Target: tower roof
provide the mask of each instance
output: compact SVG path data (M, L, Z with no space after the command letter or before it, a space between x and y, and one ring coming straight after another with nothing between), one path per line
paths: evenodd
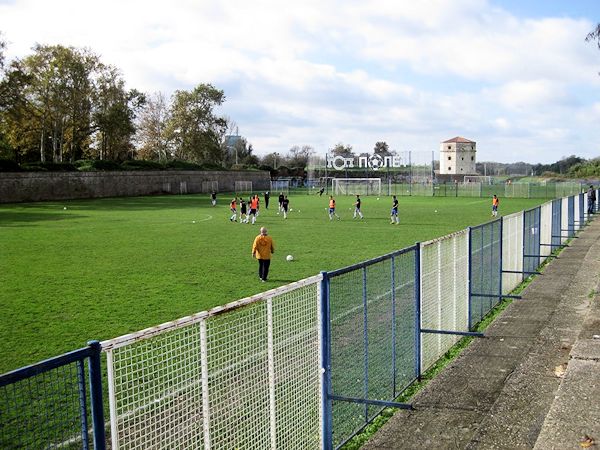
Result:
M459 136L450 139L442 142L445 143L475 143L475 142Z

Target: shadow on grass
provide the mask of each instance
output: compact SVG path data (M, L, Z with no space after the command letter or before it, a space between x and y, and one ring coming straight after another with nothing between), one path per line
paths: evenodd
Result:
M70 220L83 218L88 216L83 215L62 213L22 212L0 211L0 227L14 227L35 226L35 224L41 222Z

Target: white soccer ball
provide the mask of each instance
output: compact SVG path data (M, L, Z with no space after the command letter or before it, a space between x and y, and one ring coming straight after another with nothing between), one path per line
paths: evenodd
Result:
M380 199L378 196L377 200L381 200Z
M294 260L292 259L294 259L292 255L287 255L286 260L289 262Z
M439 211L436 210L433 212L437 213Z
M197 222L194 220L191 222L194 224Z
M62 209L67 210L67 207L66 206Z
M290 212L293 211L293 208L290 208Z

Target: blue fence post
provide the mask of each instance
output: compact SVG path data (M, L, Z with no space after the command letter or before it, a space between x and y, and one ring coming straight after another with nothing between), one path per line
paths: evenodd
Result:
M467 307L468 311L468 330L472 332L472 320L471 316L472 302L472 291L471 287L472 271L472 229L470 226L467 228L468 232L468 281L467 279L468 287L468 303Z
M322 381L322 409L323 413L322 420L323 450L331 450L333 447L332 423L331 376L331 332L330 309L330 280L327 272L323 271L321 273L322 277L320 295L321 293L321 364L323 372Z
M415 343L416 347L415 356L415 373L417 380L421 381L421 331L421 272L420 268L421 260L421 245L418 241L415 245L415 266L414 270L415 310Z
M92 417L94 439L93 437L94 450L105 450L105 440L104 417L103 405L102 386L101 361L100 362L101 348L100 342L94 340L87 342L92 352L89 359L90 394Z
M369 383L368 375L369 371L368 352L368 320L367 287L367 270L366 265L363 269L363 327L364 349L364 399L369 398L368 393L368 381ZM369 404L365 403L365 423L367 423L369 419L368 416L368 405Z
M503 277L503 224L505 218L501 217L499 223L500 230L499 233L499 278L498 289L499 301L502 301L503 289L502 279Z
M392 300L392 394L392 398L396 399L396 331L396 293L395 270L395 257L391 257L391 278Z

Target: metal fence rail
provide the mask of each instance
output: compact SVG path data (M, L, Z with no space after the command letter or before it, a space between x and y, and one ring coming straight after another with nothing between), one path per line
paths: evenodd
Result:
M223 449L240 448L319 448L322 444L321 425L322 411L321 372L320 275L202 313L101 343L107 354L112 449L185 448Z
M7 449L36 448L92 448L98 450L105 449L104 425L102 403L102 384L100 370L100 343L91 341L89 346L5 374L0 377L0 448Z
M473 325L481 321L502 299L502 248L503 222L501 218L492 222L475 227L469 228L469 247L470 251L469 266L470 291L469 296L469 330L472 330Z
M418 337L416 333L418 287L418 248L415 246L372 260L325 274L324 279L330 310L328 333L330 337L330 376L331 388L329 394L333 421L330 440L334 446L340 446L371 421L387 405L391 405L396 397L418 377Z

